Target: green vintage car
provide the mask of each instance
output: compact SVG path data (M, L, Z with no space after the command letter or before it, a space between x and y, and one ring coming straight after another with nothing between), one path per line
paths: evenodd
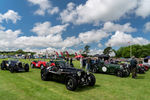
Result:
M113 64L106 64L102 61L96 62L94 61L95 60L91 61L90 71L94 73L99 72L99 73L114 74L119 77L128 77L130 75L130 71L127 65L123 64L125 65Z

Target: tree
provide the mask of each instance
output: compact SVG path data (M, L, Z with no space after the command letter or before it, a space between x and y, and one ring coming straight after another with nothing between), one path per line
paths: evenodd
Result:
M20 49L15 52L18 54L24 54L25 52L21 49Z
M103 52L103 54L108 55L112 52L112 47L106 47Z
M138 58L142 58L141 57L143 58L147 56L150 56L150 44L144 45L139 45L136 44L131 46L132 48L132 56L134 56ZM116 53L116 57L122 57L129 58L130 56L130 46L126 46L128 47L122 47L118 49Z
M87 44L84 48L84 51L83 52L87 54L88 54L90 50L89 51L90 46L88 45Z

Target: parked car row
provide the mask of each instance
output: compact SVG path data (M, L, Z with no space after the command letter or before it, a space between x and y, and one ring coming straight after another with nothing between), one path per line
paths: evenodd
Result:
M46 81L56 81L61 82L65 84L67 89L73 91L77 88L77 87L86 85L90 86L94 86L96 82L96 80L95 76L91 73L103 73L107 74L111 74L115 75L119 77L128 77L130 74L131 70L130 63L128 62L123 62L107 63L107 64L103 61L99 61L91 60L90 67L89 71L92 72L90 73L83 70L84 69L79 69L72 67L67 63L65 61L61 60L47 61L49 62L43 61L35 61L35 60L30 63L31 68L40 68L41 70L41 80ZM3 60L1 64L1 70L8 70L12 73L17 72L29 72L29 64L27 63L20 62L19 60L11 59L9 60ZM144 73L149 70L149 66L147 66L143 64L138 64L137 68L137 72L140 73Z
M42 61L32 61L31 63L31 67L34 68L41 68L41 79L44 81L52 81L52 80L64 83L65 84L67 89L72 91L76 90L77 87L82 86L88 85L89 86L94 86L96 81L95 77L92 73L88 73L81 69L79 69L72 67L64 61L52 61L48 62ZM21 62L18 60L3 60L1 64L1 70L8 70L12 73L17 72L28 72L29 70L29 64Z

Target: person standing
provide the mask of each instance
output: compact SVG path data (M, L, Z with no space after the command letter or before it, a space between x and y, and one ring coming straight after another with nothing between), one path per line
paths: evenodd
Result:
M130 62L131 66L132 78L136 78L137 76L137 59L136 61L135 56L133 56Z
M80 67L82 70L83 66L83 60L81 56L80 61Z
M72 61L72 56L70 59L70 66L73 67L74 67Z
M87 60L86 67L86 71L89 72L91 62L91 58L88 58Z
M67 56L66 61L68 65L69 63L69 58Z

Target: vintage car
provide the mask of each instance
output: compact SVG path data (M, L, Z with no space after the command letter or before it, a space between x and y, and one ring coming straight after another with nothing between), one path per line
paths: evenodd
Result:
M31 68L37 68L46 67L46 63L48 62L44 61L32 61L31 64Z
M9 69L8 66L9 68L8 64L8 60L3 60L1 64L1 70L8 70Z
M119 77L128 77L130 75L130 71L127 65L125 64L121 65L117 64L106 64L102 61L96 62L93 60L91 60L91 62L90 71L94 73L98 72L103 73L110 74L114 74Z
M93 74L85 72L84 70L78 69L77 69L73 67L68 66L68 64L66 62L62 61L54 61L49 64L53 63L54 66L42 67L41 70L41 79L45 81L52 80L53 80L65 83L67 89L73 91L79 86L89 85L90 86L94 86L96 81L95 76Z
M1 69L4 70L4 69L8 70L12 73L17 72L22 72L23 71L28 72L29 70L29 65L27 63L23 63L18 60L14 59L12 60L6 60L2 61L1 65Z
M149 66L148 66L144 64L138 64L139 67L141 67L146 71L150 70L149 69Z

